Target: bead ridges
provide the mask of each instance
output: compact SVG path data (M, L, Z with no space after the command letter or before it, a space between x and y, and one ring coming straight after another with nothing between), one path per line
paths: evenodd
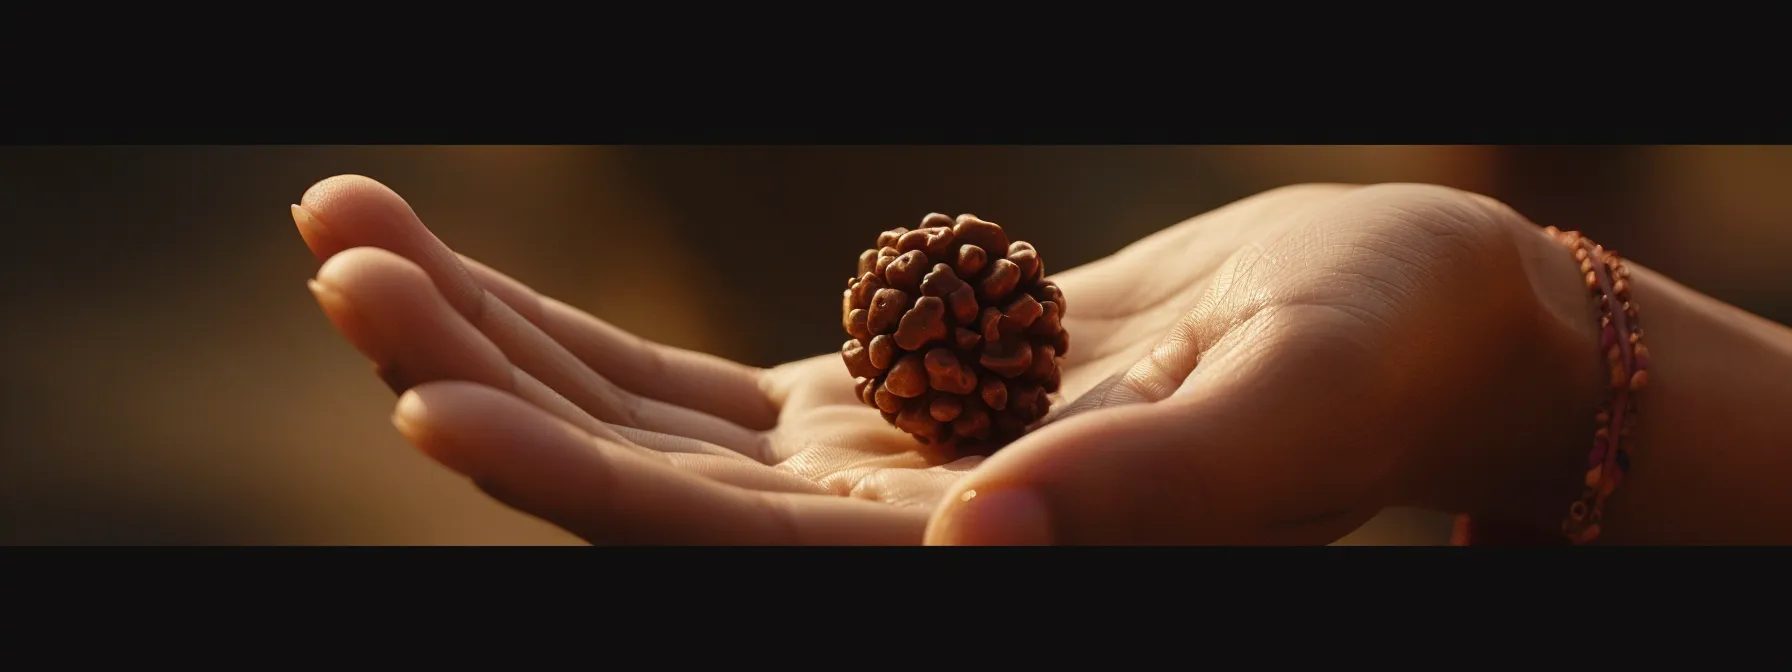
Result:
M882 232L873 247L860 253L856 271L842 297L842 325L851 338L842 345L841 354L860 401L879 410L884 420L921 442L967 454L989 454L1023 434L1046 414L1061 383L1060 359L1069 352L1069 335L1063 324L1066 308L1064 293L1045 273L1038 250L1025 241L1011 240L1001 225L968 214L953 217L933 212L913 230L901 227Z
M1574 232L1547 227L1544 232L1573 252L1587 289L1595 295L1600 311L1601 349L1609 376L1610 396L1597 412L1593 444L1589 453L1581 497L1571 505L1561 527L1570 542L1583 545L1599 538L1606 501L1622 483L1630 468L1633 449L1632 433L1639 409L1637 393L1648 384L1649 351L1643 343L1636 302L1632 299L1629 286L1629 269L1620 256Z

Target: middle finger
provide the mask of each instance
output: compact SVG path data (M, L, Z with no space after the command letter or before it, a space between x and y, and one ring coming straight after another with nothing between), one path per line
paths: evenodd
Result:
M496 344L449 304L419 266L393 253L379 248L355 248L332 257L319 271L317 281L327 296L339 295L342 306L325 305L345 335L380 365L388 381L402 389L434 380L454 379L473 380L504 389L517 389L523 382L539 386L531 397L545 409L565 419L569 412L551 407L563 403L585 413L592 409L561 386L543 385L529 372L513 366ZM604 406L609 413L589 413L599 419L646 431L685 437L756 459L764 454L765 435L695 411L615 390ZM584 379L574 390L591 390L595 383ZM577 371L567 377L580 378Z

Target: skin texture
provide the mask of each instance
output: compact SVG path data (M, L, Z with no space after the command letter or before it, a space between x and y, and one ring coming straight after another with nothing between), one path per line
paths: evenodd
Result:
M400 197L368 178L342 175L312 186L292 214L303 238L323 264L311 286L327 316L398 393L394 424L416 446L502 502L604 544L813 544L1022 543L1321 544L1347 534L1387 505L1413 505L1551 525L1575 494L1600 376L1592 309L1570 258L1515 212L1485 197L1424 185L1308 185L1271 191L1172 226L1102 260L1051 276L1065 291L1074 346L1065 361L1062 394L1043 426L993 457L945 461L859 403L837 352L763 370L643 341L456 254L432 235ZM1645 511L1680 492L1637 475L1629 487ZM1661 385L1679 388L1666 344L1653 343ZM1785 400L1785 390L1766 385L1754 398ZM1638 279L1639 298L1657 291L1654 280Z

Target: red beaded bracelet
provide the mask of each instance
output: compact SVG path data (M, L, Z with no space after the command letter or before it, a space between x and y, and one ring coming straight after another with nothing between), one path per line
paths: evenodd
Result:
M1582 496L1572 504L1560 528L1568 543L1583 544L1598 539L1606 500L1622 482L1629 469L1633 444L1631 435L1639 409L1636 393L1648 384L1649 351L1643 343L1636 303L1631 299L1628 267L1619 255L1596 244L1576 232L1565 232L1546 226L1545 233L1572 250L1588 289L1596 296L1601 314L1601 348L1606 360L1611 396L1597 412L1593 445L1589 454ZM1520 528L1503 526L1463 516L1458 518L1453 543L1461 545L1548 543Z
M1544 231L1573 250L1588 289L1596 295L1601 312L1601 345L1610 375L1611 398L1595 417L1597 425L1581 498L1571 505L1568 517L1563 521L1562 529L1572 543L1589 543L1599 536L1605 502L1628 473L1633 445L1631 435L1639 409L1635 393L1647 385L1648 350L1642 342L1642 333L1636 304L1630 296L1628 267L1619 255L1584 238L1577 232L1562 232L1551 227Z

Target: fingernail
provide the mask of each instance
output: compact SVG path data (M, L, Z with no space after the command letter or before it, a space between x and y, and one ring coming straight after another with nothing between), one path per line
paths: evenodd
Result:
M476 485L482 480L473 469L478 463L469 460L465 452L451 449L451 438L432 428L430 414L425 394L413 389L400 396L396 404L390 421L403 437L416 448L455 472L474 479Z
M291 216L297 229L309 248L320 258L326 258L337 252L335 240L321 222L306 209L299 205L293 203L290 207Z
M927 545L1037 546L1052 544L1051 525L1044 500L1032 492L1018 488L1006 488L983 492L968 490L960 496L958 502L951 503L936 524L930 527L926 540Z
M306 286L326 313L341 310L345 311L349 309L350 305L346 298L336 291L326 286L314 279L306 279Z
M414 427L404 418L401 415L395 414L391 416L390 421L397 430L408 440L414 440L416 433Z
M357 319L352 302L340 291L313 279L308 279L305 284L325 314L339 332L364 356L376 363L392 361L384 349L384 344L370 334L364 321Z
M423 421L426 410L425 404L419 395L412 393L403 393L397 402L390 420L395 427L408 439L414 440L419 437L418 424Z

